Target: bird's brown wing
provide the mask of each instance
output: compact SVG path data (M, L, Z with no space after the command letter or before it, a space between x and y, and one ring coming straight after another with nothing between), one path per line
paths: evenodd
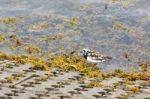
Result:
M96 53L92 51L88 53L88 56L92 57L92 59L97 60L108 60L112 59L112 57L106 56L99 53Z

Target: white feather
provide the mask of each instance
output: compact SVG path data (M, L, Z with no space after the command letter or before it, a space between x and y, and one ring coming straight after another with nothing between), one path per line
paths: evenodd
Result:
M95 63L104 62L106 60L97 60L90 58L92 57L87 57L87 61Z

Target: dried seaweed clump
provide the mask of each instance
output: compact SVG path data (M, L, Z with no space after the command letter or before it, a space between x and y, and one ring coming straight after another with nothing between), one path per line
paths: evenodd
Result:
M102 76L102 72L101 74L100 70L95 67L92 66L92 64L87 64L83 59L83 58L74 54L70 54L68 55L64 54L57 56L52 56L51 60L49 61L51 62L47 62L45 59L31 56L19 55L9 55L2 53L0 53L0 59L5 59L15 61L22 64L28 63L33 65L33 69L42 70L48 70L50 66L55 67L62 68L67 71L70 70L78 71L82 73L87 77L92 77L101 78Z
M113 2L111 3L116 3L123 7L123 8L127 8L133 4L134 0L110 0Z
M31 68L35 69L40 70L48 70L50 65L50 64L43 59L41 58L31 56L17 55L9 55L2 53L0 53L0 59L5 59L15 61L19 63L23 64L27 63L25 64L31 64L34 66Z
M46 22L42 22L32 25L30 25L29 30L31 32L39 32L44 30L48 28L49 26L50 25Z
M146 70L148 71L144 71L130 72L126 72L119 70L115 70L113 74L114 76L118 76L118 77L126 79L130 81L134 81L139 80L149 81L150 79L150 71Z
M92 67L95 65L91 64L87 64L83 59L83 58L74 54L70 54L66 55L67 54L61 54L63 55L55 56L52 58L51 59L51 65L55 67L63 68L63 69L68 71L69 70L73 70L78 71L85 74L85 76L90 77L94 77L101 78L102 76L102 74L100 70L95 67Z
M9 17L5 18L0 18L0 23L11 24L17 23L16 22L16 18L12 17Z
M139 87L133 86L135 87L129 87L127 88L128 90L134 92L132 93L137 93L141 91Z
M0 35L0 43L4 41L5 39L5 38L1 33Z
M25 48L27 52L31 54L32 53L39 53L41 50L37 47L31 44L29 45Z
M78 21L77 17L71 17L68 22L70 22L68 23L72 26L77 25Z
M105 85L101 84L102 83L98 80L92 80L94 81L90 81L90 84L89 82L88 87L92 88L95 87L103 87Z

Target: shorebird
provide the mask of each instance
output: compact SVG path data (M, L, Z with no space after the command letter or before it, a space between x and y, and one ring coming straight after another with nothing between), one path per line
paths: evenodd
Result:
M97 52L92 51L89 49L83 49L82 52L84 58L89 62L94 63L98 63L103 62L107 60L111 60L112 58L113 57L106 56L101 54Z

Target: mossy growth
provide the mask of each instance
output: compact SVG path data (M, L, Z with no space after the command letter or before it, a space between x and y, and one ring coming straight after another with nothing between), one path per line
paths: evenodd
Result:
M88 85L89 88L98 87L103 87L105 85L101 84L102 83L98 80L92 80L94 81L90 81L90 83Z
M16 18L12 17L8 17L4 18L0 18L0 23L11 24L17 23L16 22Z
M62 54L64 53L57 55L51 55L48 60L44 59L45 58L36 57L32 55L24 56L26 55L9 55L2 53L0 53L0 59L3 59L15 61L18 63L25 64L32 64L32 69L41 70L49 70L51 68L60 68L64 70L65 71L77 71L83 74L84 78L88 77L89 78L95 78L96 82L94 82L89 85L94 86L101 86L101 83L96 80L98 80L106 78L115 77L123 78L125 84L128 85L132 85L132 81L133 82L137 80L150 81L150 74L149 70L145 71L131 72L125 72L118 69L119 70L116 70L112 73L102 73L99 68L97 68L94 64L90 64L86 62L83 58L77 55L73 52L74 53L66 54Z
M143 72L142 70L142 72L138 71L134 72L125 72L120 70L116 70L111 74L114 76L115 76L126 79L130 81L142 80L146 81L150 80L150 71L148 71L148 70Z
M29 31L32 32L37 32L35 31L39 32L44 30L48 28L49 26L50 25L46 22L38 22L40 23L30 25L29 27Z
M16 39L17 38L15 34L8 32L9 36L9 39L12 41Z
M148 71L148 64L146 63L142 63L140 64L139 65L140 69L143 71Z
M134 85L134 82L127 79L125 79L124 82L125 85Z
M36 79L34 80L39 81L46 81L48 78L48 76L44 76L42 77L43 76L39 77Z
M128 90L134 93L136 93L140 92L140 88L135 86L133 87L128 87Z
M92 64L87 64L83 58L74 54L70 53L72 54L62 54L58 56L55 56L50 59L52 61L50 62L52 66L61 68L68 71L69 70L80 71L78 72L82 73L87 77L92 77L101 78L102 76L102 74L100 70L94 66L94 63L92 67Z
M13 83L11 82L15 81L19 80L19 78L14 76L10 76L5 78L7 83Z
M13 83L11 82L16 81L20 79L20 78L26 76L22 73L17 73L19 74L14 74L10 76L5 78L7 83Z
M110 0L113 2L111 3L116 3L121 5L123 8L127 8L131 5L134 0L122 0L124 1L120 0Z
M77 17L71 17L68 22L70 22L68 23L72 26L77 25L78 21Z
M31 44L30 44L25 47L27 48L25 48L27 52L31 54L32 53L39 53L41 50L37 47Z
M1 33L0 35L0 43L4 41L5 39L5 38Z
M23 64L27 63L25 64L32 64L33 68L32 66L33 69L42 70L48 70L50 65L49 63L45 61L45 59L37 57L32 56L18 55L9 55L2 53L0 53L0 59L5 59L15 61L19 63Z
M6 69L11 67L11 65L10 64L6 64L4 65L0 68L0 72L1 71L7 70Z
M115 89L119 86L119 82L115 83L113 83L113 88Z
M0 53L0 59L4 59L16 61L17 62L23 64L28 63L26 64L31 64L34 66L31 68L39 70L48 70L50 66L51 67L56 67L61 68L67 71L69 70L78 71L82 73L87 77L92 77L101 78L102 76L102 74L100 70L95 67L92 67L92 64L87 64L83 59L83 58L74 54L62 54L58 56L52 56L49 62L48 63L45 59L37 57L32 56L18 55L7 55L3 53Z

